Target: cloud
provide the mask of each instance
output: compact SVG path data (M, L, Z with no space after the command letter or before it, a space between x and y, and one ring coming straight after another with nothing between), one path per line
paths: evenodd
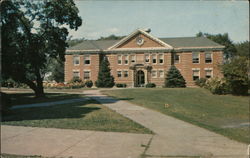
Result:
M119 33L121 31L117 28L114 27L112 28L107 29L107 32L114 34Z

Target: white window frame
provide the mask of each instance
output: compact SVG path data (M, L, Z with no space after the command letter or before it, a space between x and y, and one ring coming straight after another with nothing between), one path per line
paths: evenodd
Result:
M71 76L75 77L79 77L80 79L80 70L73 70L73 75ZM78 72L79 75L78 76L74 76L74 72Z
M213 53L211 52L206 52L204 53L205 59L205 64L212 64L213 62ZM207 53L211 54L211 63L206 63L206 54L209 54Z
M129 77L129 71L127 70L123 70L123 74L122 72L124 78L127 78ZM127 72L127 76L125 77L125 72Z
M91 71L89 70L83 70L83 79L86 80L90 80L91 78ZM85 79L85 72L89 72L89 79Z
M117 70L117 74L116 72L117 78L123 78L122 77L122 73L123 75L122 70ZM120 77L118 76L118 72L121 72L121 76Z
M213 68L206 68L204 69L205 73L205 79L206 77L206 71L211 71L211 77L209 78L213 78L214 74L213 76Z
M180 64L181 62L181 55L179 54L174 54L174 64ZM175 58L176 60L175 56L178 55L179 57L178 63L176 63L176 62Z
M152 61L152 65L153 63L154 65L157 64L157 54L152 54L152 59L151 57ZM155 56L155 60L156 62L155 63L153 62L154 58Z
M73 65L75 66L79 66L80 64L80 56L73 56ZM75 64L75 58L78 58L78 64Z
M144 62L146 63L150 63L151 58L150 60L150 54L146 53L148 54L144 54ZM146 56L148 56L148 62L146 62Z
M159 78L163 78L164 78L165 74L164 70L162 69L157 70L159 71ZM163 72L163 76L162 77L160 76L160 72Z
M136 54L131 54L130 57L130 63L134 64L133 63L136 63ZM135 61L133 62L132 61L132 57L134 56L135 57Z
M158 75L157 70L152 70L151 73L151 77L153 78L157 78L157 73ZM155 76L153 76L153 72L155 72Z
M124 56L120 55L117 55L117 63L118 65L122 65L122 57ZM121 63L118 62L120 61ZM119 58L120 56L120 59Z
M194 81L196 80L193 80L194 75L193 74L194 71L199 71L199 75L198 76L199 78L197 79L200 79L200 75L201 71L200 73L200 68L192 68L192 80Z
M90 65L91 63L91 55L84 55L84 65ZM89 59L89 64L87 64L85 63L87 56Z
M192 64L200 64L200 54L202 53L198 52L192 52ZM194 63L193 60L193 53L197 53L198 55L198 60L199 58L198 63Z
M129 65L129 55L125 54L127 55L124 55L124 65ZM125 61L127 60L127 64ZM126 59L126 58L127 58L128 59Z
M158 63L161 65L165 64L164 63L164 54L160 53L161 54L158 54L159 59L158 57ZM162 56L162 58L163 62L161 64L160 61L161 60L160 56Z

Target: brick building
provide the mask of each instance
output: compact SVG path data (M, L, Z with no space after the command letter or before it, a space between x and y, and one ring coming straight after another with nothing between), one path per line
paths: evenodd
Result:
M66 58L65 65L65 82L71 80L74 76L78 76L84 80L92 80L94 83L97 79L100 63L103 57L107 57L110 63L111 72L115 79L115 83L125 83L129 86L133 87L139 86L143 86L148 83L154 83L159 86L164 85L165 76L171 65L175 65L180 71L186 81L188 86L194 85L194 80L198 78L208 78L217 76L221 76L218 66L223 60L223 50L224 46L218 44L204 37L189 37L167 38L157 38L151 35L149 30L138 29L121 40L87 40L77 45L67 49L65 57Z

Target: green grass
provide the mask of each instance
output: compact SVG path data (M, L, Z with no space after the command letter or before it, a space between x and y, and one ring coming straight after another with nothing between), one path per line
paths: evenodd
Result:
M89 101L67 104L57 105L49 107L43 107L19 109L11 110L8 114L3 115L2 122L3 126L4 125L30 126L35 127L58 128L67 129L90 130L105 131L119 132L142 133L152 133L151 131L140 125L126 118L115 112L114 112L95 101L89 99Z
M14 105L28 104L37 103L47 102L63 100L68 99L70 99L82 97L84 96L80 94L76 94L58 93L46 93L46 97L42 98L36 98L34 94L35 93L26 92L24 93L10 93L9 95L11 98L11 104Z
M142 88L144 89L130 89L112 90L102 91L106 94L114 97L120 99L127 100L136 104L158 111L164 114L172 116L218 133L238 141L246 143L250 143L249 127L223 128L223 126L249 122L249 97L226 95L214 95L205 89L197 88L175 88L148 89ZM168 104L171 106L169 108L165 108L164 104Z

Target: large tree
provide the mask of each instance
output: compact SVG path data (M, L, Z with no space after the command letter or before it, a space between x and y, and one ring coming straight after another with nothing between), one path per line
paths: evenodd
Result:
M249 57L250 43L249 41L245 41L243 42L242 42L235 44L235 46L237 50L237 55L240 56L245 57Z
M181 74L179 70L173 65L172 65L168 71L165 79L165 87L172 88L182 87L186 87L186 82L184 78Z
M39 97L44 96L43 85L42 83L48 61L51 58L58 58L64 61L64 55L67 45L66 41L68 35L68 31L66 27L77 30L82 23L81 19L78 15L78 10L73 0L43 0L37 1L21 0L23 1L15 0L12 1L8 0L3 0L1 3L1 25L2 47L2 74L4 78L11 78L18 82L25 83L34 91L36 96Z
M228 33L220 34L212 34L199 32L199 33L196 34L197 37L206 37L211 40L224 46L225 46L224 51L224 58L227 59L231 58L235 56L237 51L234 44L233 43L229 37Z

